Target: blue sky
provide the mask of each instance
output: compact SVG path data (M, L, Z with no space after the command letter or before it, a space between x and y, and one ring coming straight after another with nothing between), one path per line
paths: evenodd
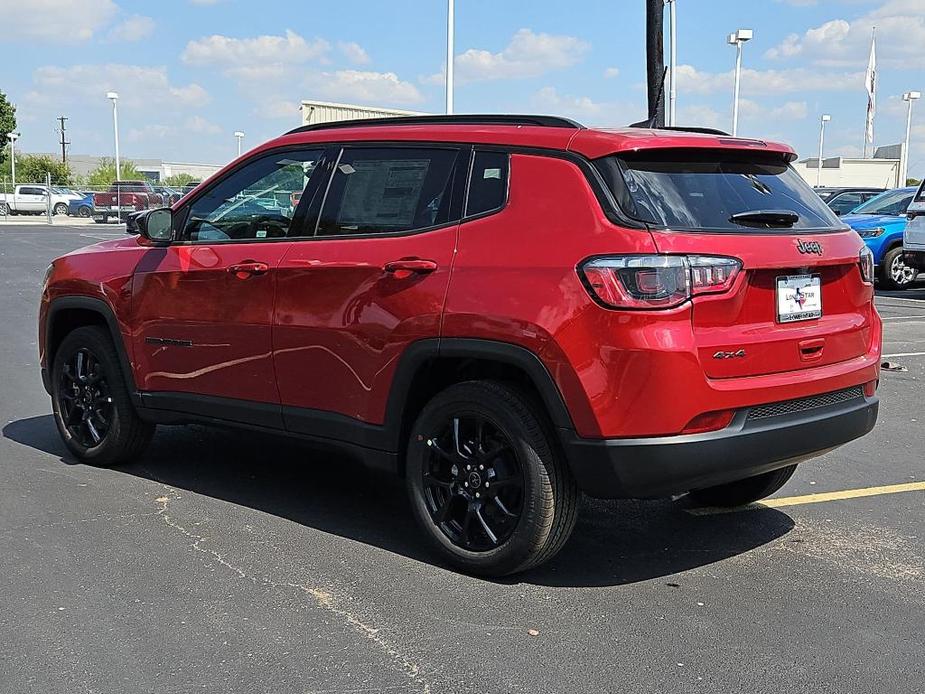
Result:
M235 154L234 130L246 131L246 145L254 145L299 124L298 102L304 98L442 112L445 27L445 0L343 0L334 3L237 0L166 0L142 3L123 0L0 0L5 29L0 35L0 60L5 67L2 88L17 106L24 151L56 151L56 116L68 115L72 153L111 154L111 111L104 92L119 91L122 155L221 164ZM905 126L904 90L925 90L925 0L678 0L679 123L730 128L734 49L725 42L726 34L740 27L754 29L756 38L745 46L740 134L787 140L804 156L816 155L819 114L832 113L825 153L856 156L861 150L866 102L863 75L867 63L871 25L878 25L879 82L876 144L900 142ZM543 0L457 0L457 112L541 112L567 115L591 125L623 125L643 117L645 107L644 0L594 0L562 3ZM921 102L913 133L912 175L925 176L925 104Z

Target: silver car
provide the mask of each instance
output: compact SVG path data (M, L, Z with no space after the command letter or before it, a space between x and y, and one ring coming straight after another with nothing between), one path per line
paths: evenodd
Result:
M920 185L912 201L907 209L908 222L904 232L903 243L905 264L920 270L925 270L925 180Z

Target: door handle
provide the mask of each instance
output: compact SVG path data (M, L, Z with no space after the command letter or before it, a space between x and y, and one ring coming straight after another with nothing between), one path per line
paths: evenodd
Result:
M257 276L265 274L270 269L266 263L253 261L246 261L241 263L231 265L227 267L227 272L235 275L240 279L245 279L251 276Z
M384 266L385 272L389 273L406 275L415 274L427 274L435 271L438 267L437 263L431 260L415 258L408 258L387 262Z

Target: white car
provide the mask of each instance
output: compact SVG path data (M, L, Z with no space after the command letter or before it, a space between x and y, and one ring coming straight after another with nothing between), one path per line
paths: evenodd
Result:
M42 184L22 184L16 185L13 192L0 194L0 215L15 214L40 214L47 211L49 204L49 195L52 212L56 215L66 215L68 211L68 206L74 194L52 186L49 194L49 187Z
M920 271L925 271L925 181L920 185L907 209L906 214L908 221L904 231L903 240L903 263Z

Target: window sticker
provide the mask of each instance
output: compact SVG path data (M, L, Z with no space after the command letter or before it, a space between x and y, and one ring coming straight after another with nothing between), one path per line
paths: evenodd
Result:
M501 168L485 168L483 175L483 179L496 179L501 180Z

